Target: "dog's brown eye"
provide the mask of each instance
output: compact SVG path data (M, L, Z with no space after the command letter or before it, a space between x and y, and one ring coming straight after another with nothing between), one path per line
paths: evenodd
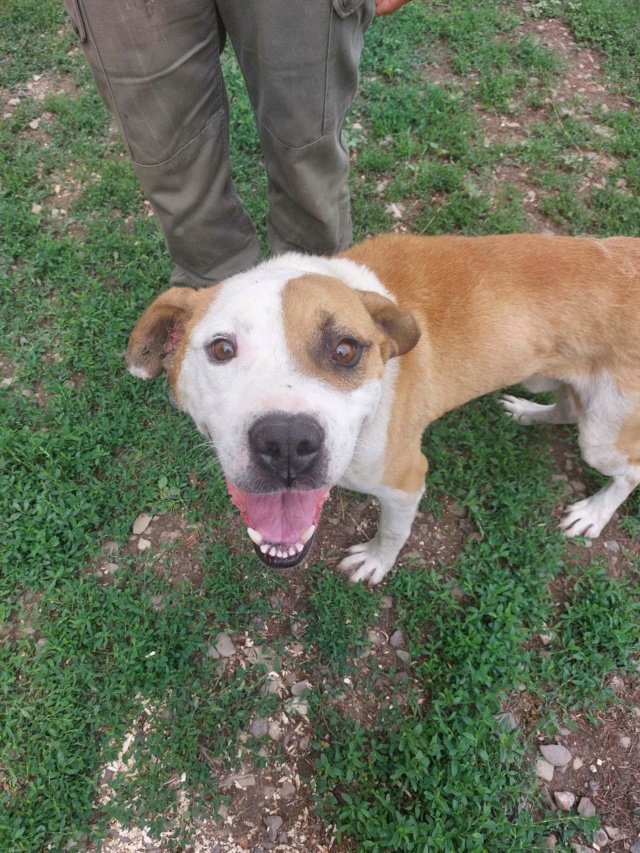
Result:
M207 353L210 359L214 361L223 362L228 361L234 358L236 354L236 345L234 341L224 338L218 338L207 345Z
M334 349L332 355L332 360L336 363L342 366L352 367L357 364L361 356L362 348L357 342L348 339L344 339L337 344Z

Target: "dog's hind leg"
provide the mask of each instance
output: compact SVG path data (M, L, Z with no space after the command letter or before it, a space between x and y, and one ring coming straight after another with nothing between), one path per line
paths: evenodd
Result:
M507 416L524 425L539 424L569 424L578 422L579 414L579 403L571 387L561 383L548 384L543 387L535 386L524 383L532 390L554 390L556 395L556 403L548 405L544 405L522 398L506 394L501 395L499 402L503 407Z
M617 509L640 482L640 407L629 412L628 401L620 394L621 401L627 404L627 416L619 417L620 409L614 405L607 409L606 404L613 404L615 400L602 398L597 400L599 417L586 417L580 424L580 446L583 460L602 473L611 477L610 481L594 495L568 507L560 526L568 537L581 535L591 538L597 538Z

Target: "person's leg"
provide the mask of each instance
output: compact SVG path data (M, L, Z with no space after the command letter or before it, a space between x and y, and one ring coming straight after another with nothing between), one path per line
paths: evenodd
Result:
M177 266L171 281L181 284L206 285L252 266L261 258L254 229L232 186L228 141L228 109L218 56L224 42L224 30L212 0L64 0L101 95L118 122L144 190L160 220L170 254Z
M267 226L271 252L277 253L292 249L312 253L333 254L346 248L353 242L348 184L349 156L342 135L343 122L357 90L358 66L365 32L374 14L375 0L245 0L217 0L220 13L239 60L257 121L268 177L268 203Z

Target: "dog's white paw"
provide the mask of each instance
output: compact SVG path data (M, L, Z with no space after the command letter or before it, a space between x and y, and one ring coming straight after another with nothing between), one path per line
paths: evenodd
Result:
M564 517L559 524L566 537L584 536L588 538L597 538L610 519L613 512L608 505L607 501L602 499L602 491L590 497L582 500L566 508Z
M502 394L499 401L505 411L506 415L521 424L525 425L529 425L537 423L546 422L549 411L555 407L551 405L543 405L521 398L506 394Z
M394 566L395 556L390 557L384 554L377 537L373 537L370 541L357 544L348 548L349 555L342 560L338 567L341 571L351 572L349 580L352 584L365 580L370 587L378 584Z

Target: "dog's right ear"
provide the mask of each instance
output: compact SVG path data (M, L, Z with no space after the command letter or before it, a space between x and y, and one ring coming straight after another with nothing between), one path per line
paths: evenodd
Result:
M173 287L162 294L146 309L136 324L130 336L125 357L125 363L128 371L136 377L147 380L155 378L166 366L165 360L177 347L183 335L185 326L193 312L197 296L197 290L184 287Z

